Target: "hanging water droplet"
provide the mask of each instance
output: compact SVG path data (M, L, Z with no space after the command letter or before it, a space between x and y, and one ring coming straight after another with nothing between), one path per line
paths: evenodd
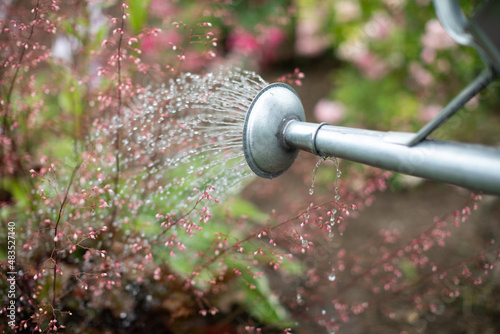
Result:
M309 191L309 195L313 195L314 193L314 189L317 173L318 170L322 162L326 160L326 158L325 157L321 157L316 164L313 171L313 175L311 185Z
M309 205L304 216L305 220L308 221L310 217L310 207Z
M329 273L328 280L332 282L335 281L336 277L335 273L333 271L330 275Z
M342 172L340 170L339 164L339 160L336 156L333 161L334 161L335 166L336 170L335 189L335 194L334 198L336 202L337 201L340 200L339 187L339 180L341 176Z

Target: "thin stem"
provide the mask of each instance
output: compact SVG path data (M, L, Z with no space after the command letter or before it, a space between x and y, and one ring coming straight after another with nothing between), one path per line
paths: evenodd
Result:
M21 52L17 64L15 72L11 80L7 94L6 99L5 113L3 121L3 127L4 133L7 133L7 121L10 104L12 95L15 85L21 66L24 57L27 49L26 47L29 43L34 33L35 26L39 11L39 4L40 0L38 0L34 10L34 15L33 20L31 26L30 32L26 41L24 44L21 44Z
M446 220L449 216L453 214L452 212L448 212L417 236L412 238L402 246L395 250L386 257L382 258L359 275L355 277L345 284L338 289L339 292L338 295L341 295L354 286L357 282L363 278L367 277L372 271L381 266L387 263L390 263L391 260L402 256L399 253L400 251L405 249L406 246L412 245L413 242L420 239L425 236L430 236L438 223ZM473 201L473 196L471 196L465 203L462 208L468 207Z
M190 34L183 48L182 49L182 54L178 57L179 61L179 64L176 69L176 74L175 76L179 75L181 68L181 66L183 62L185 59L188 46L192 43L192 39L194 35L195 28L189 27L190 29Z
M54 230L54 248L52 252L51 259L52 257L54 262L53 277L54 275L53 282L53 291L52 304L55 308L56 296L57 267L59 261L58 256L58 237L57 239L59 224L64 213L64 208L66 205L70 189L74 181L77 172L80 168L82 164L80 161L75 167L72 172L71 176L70 181L65 192L63 201L61 202L56 222Z
M122 119L121 118L122 100L122 84L121 67L122 49L121 49L123 38L124 25L124 21L122 18L120 29L120 35L119 40L117 46L118 60L117 58L118 76L118 81L117 98L118 104L117 108L118 120ZM117 194L118 188L118 184L120 172L120 126L116 130L116 139L115 143L116 155L116 169L114 189L116 195ZM124 15L124 8L123 13Z
M124 29L124 24L125 20L122 18L120 28L120 34L117 46L117 56L118 54L117 65L118 69L117 72L118 76L117 99L118 103L117 110L117 117L119 123L121 121L122 111L122 72L121 74L122 45ZM118 125L116 129L115 148L116 153L115 155L116 163L115 165L116 171L114 179L114 193L117 197L118 192L120 173L120 128ZM111 218L111 223L113 223L115 219L117 212L117 206L113 204L113 210ZM122 5L122 17L125 17L125 9Z
M39 11L40 0L38 0L34 9L34 14L33 19L31 23L31 27L30 32L24 44L21 44L21 52L18 61L16 65L16 69L10 83L6 97L5 101L5 105L3 115L3 134L7 137L9 132L8 121L11 104L11 100L16 81L18 77L21 66L27 49L26 47L29 43L34 33L35 26ZM5 156L7 155L7 147L4 146L0 151L0 161L3 161ZM17 145L15 140L12 135L11 139L11 151L16 153L17 149ZM6 167L4 163L0 169L0 178L3 183L5 179L4 174ZM21 160L18 158L16 162L20 171L24 171L24 168L21 164Z

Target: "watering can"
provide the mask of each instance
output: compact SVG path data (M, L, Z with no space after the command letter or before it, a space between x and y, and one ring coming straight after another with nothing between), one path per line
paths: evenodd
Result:
M486 65L486 70L457 95L439 114L416 133L385 132L305 122L304 109L296 92L288 85L281 83L274 83L261 90L253 100L245 119L243 130L243 149L247 163L254 173L265 178L273 178L279 176L293 164L299 150L307 151L320 156L332 156L406 174L451 184L486 193L500 195L500 148L431 139L426 137L450 118L469 100L495 80L500 73L500 1L490 1L468 21L464 16L456 0L434 0L435 9L443 26L452 38L460 44L474 47L482 58Z

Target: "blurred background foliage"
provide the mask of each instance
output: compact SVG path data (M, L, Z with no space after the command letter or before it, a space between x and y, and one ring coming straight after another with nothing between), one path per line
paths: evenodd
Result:
M298 26L316 23L318 42L324 42L324 53L340 61L339 67L330 73L334 85L329 96L331 100L341 104L341 124L364 127L381 130L416 131L429 120L484 69L485 65L474 49L456 45L447 35L438 22L431 1L333 1L319 2L298 0L299 14ZM499 139L495 131L499 124L499 91L497 82L467 105L464 112L458 115L439 132L439 138L498 144ZM471 17L481 2L461 1L466 16Z

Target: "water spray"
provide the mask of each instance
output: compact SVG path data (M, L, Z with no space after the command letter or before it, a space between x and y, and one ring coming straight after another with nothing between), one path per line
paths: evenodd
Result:
M457 42L475 47L482 56L487 65L487 70L482 74L450 102L437 117L424 126L418 133L384 132L305 122L304 109L297 93L288 85L281 83L274 83L262 89L254 98L248 110L243 127L243 148L246 161L254 173L265 178L273 178L279 176L292 165L300 149L321 156L332 156L406 174L455 185L488 193L500 195L500 148L431 139L428 135L447 120L480 91L493 82L500 72L500 39L497 34L498 28L495 18L500 17L500 2L492 1L469 22L464 19L455 0L436 0L435 6L443 25Z

